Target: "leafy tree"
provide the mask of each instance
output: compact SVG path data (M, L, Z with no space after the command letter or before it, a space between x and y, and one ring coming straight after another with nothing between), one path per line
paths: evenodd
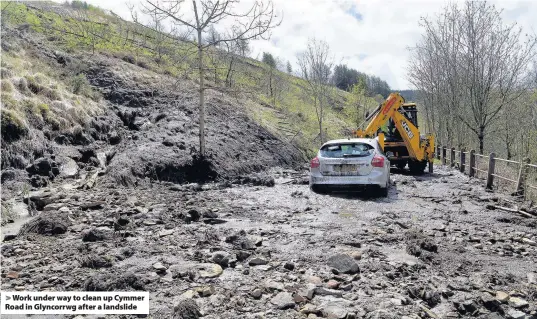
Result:
M267 52L263 52L262 62L266 64L272 68L276 68L276 61L272 54L271 54Z
M291 65L289 61L287 63L286 70L287 68L287 73L292 74L293 70Z

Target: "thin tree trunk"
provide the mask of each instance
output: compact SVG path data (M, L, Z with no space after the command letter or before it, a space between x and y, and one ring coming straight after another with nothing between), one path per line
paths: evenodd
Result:
M478 137L479 141L479 150L481 155L483 155L484 149L484 131L485 127L484 126L480 126L479 129Z
M204 128L205 124L204 103L204 74L203 61L202 38L202 34L201 29L198 29L198 59L199 81L199 131L200 153L201 157L205 157L205 141Z

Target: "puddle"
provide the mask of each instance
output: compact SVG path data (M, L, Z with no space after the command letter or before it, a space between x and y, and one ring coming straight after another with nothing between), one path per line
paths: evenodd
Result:
M21 202L15 202L13 205L13 210L17 212L18 216L13 223L9 223L1 227L1 235L0 241L3 241L4 236L9 235L16 235L21 227L33 217L29 215L29 212L27 208L27 205Z

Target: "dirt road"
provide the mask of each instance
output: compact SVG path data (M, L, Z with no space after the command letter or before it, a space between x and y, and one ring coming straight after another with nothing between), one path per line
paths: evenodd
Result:
M535 318L537 309L537 219L486 208L487 204L504 203L506 196L485 191L480 182L453 171L437 168L435 174L418 177L392 173L393 184L388 198L365 198L358 194L314 195L303 182L306 175L294 171L274 170L270 175L276 179L274 187L232 184L178 185L162 183L136 188L121 188L114 185L99 185L90 191L67 187L58 187L50 192L31 194L44 211L31 227L23 227L23 235L2 243L2 290L148 290L151 295L151 317L158 318L281 318L323 317L328 318L417 318L427 317ZM260 178L253 178L245 182L259 183Z

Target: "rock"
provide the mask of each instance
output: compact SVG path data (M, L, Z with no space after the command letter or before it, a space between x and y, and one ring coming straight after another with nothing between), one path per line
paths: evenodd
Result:
M243 230L242 230L237 233L233 235L226 237L225 242L230 243L231 243L237 248L245 250L252 250L256 249L256 247L254 243L248 238L245 231Z
M340 284L338 281L334 280L329 280L326 285L328 287L326 288L333 289L338 289L338 288Z
M5 235L3 241L9 241L14 239L18 237L17 236L16 234L7 234L9 235Z
M343 319L347 317L347 315L348 311L340 306L341 305L328 305L324 306L322 311L323 315L325 318L334 319Z
M306 288L300 289L298 292L299 295L309 299L313 299L315 292L316 287L315 284L310 284L312 283L308 284Z
M497 299L488 294L486 294L481 297L481 298L483 305L486 309L492 312L495 312L499 310L497 309L500 309L501 302Z
M303 303L307 301L307 299L303 296L299 295L301 294L295 293L293 295L293 299L295 303Z
M171 147L175 145L175 142L170 138L169 137L165 138L162 142L162 143L164 146Z
M230 254L224 251L217 251L215 252L214 252L211 258L211 261L219 265L224 268L228 267L229 261L230 263Z
M497 291L496 294L495 298L500 302L503 303L507 303L508 299L509 301L510 296L506 293L502 291Z
M236 257L238 261L244 261L250 257L251 255L251 253L247 251L239 251L236 253Z
M186 299L190 299L195 298L193 297L197 294L194 290L190 289L181 294L181 298Z
M526 307L530 304L525 300L517 297L510 297L508 301L508 304L512 307L517 309Z
M201 264L196 267L201 278L214 278L219 276L222 274L223 270L221 266L217 264L205 263L207 264Z
M31 192L28 196L24 198L23 202L34 208L39 211L43 210L46 205L56 202L65 197L64 193L61 193L56 190L41 190L39 191Z
M80 205L80 208L84 210L88 210L90 209L92 210L104 208L102 207L107 204L106 203L105 201L93 201L91 202L84 203Z
M18 235L22 235L30 233L35 233L43 235L58 235L66 233L70 222L62 213L49 211L50 212L44 212L38 216L24 224L20 229Z
M283 283L277 282L270 280L269 280L264 283L264 287L269 291L282 291L285 289Z
M208 218L203 220L203 222L206 224L213 225L222 224L227 222L227 220L216 218Z
M19 273L15 271L10 271L6 274L6 278L13 279L18 279L19 277Z
M307 282L313 284L318 285L322 284L322 279L320 277L314 276L308 276L306 279Z
M93 268L93 269L106 268L112 267L112 263L111 259L103 257L104 256L94 255L90 255L83 258L82 257L81 265L82 267Z
M199 308L195 301L192 299L186 299L179 301L179 302L174 308L174 314L173 319L197 319L201 317L202 315L199 310Z
M166 229L159 232L159 237L163 237L171 235L175 233L175 229Z
M138 206L134 208L135 213L145 215L149 212L149 209L145 207Z
M301 307L300 312L306 315L313 314L315 314L316 315L321 313L321 309L315 305L311 304L307 304L302 308Z
M201 215L200 214L196 209L191 209L187 211L187 214L190 219L190 221L199 221Z
M530 317L526 317L526 315L524 312L514 309L508 309L506 312L507 318L511 319L515 319L532 318Z
M111 131L108 136L109 142L111 145L115 145L120 143L121 141L121 137L118 133L117 131Z
M527 274L527 280L529 284L533 284L537 283L537 277L535 273L534 273L531 272Z
M107 234L102 230L97 228L94 228L87 230L82 233L82 241L85 242L93 242L102 241L106 239L107 238Z
M201 297L208 297L214 294L215 292L215 287L211 285L212 286L207 286L199 287L195 288L195 289Z
M271 303L275 305L278 309L287 309L292 308L296 305L295 304L294 300L291 294L287 292L281 292L271 299Z
M284 265L284 268L291 271L294 270L295 266L294 263L290 262L286 262Z
M260 257L254 257L249 261L249 265L252 266L267 265L268 263L268 261L267 260Z
M53 160L48 158L42 158L35 159L34 163L26 167L26 170L30 176L35 175L46 176L52 178L60 173L57 163Z
M361 260L362 256L362 252L360 251L354 251L349 255L355 260Z
M533 246L537 246L537 242L534 241L527 238L522 238L522 242L529 245Z
M261 289L258 288L254 289L254 290L250 292L250 296L251 296L255 299L260 299L263 293L263 291Z
M322 287L319 287L315 288L315 293L316 295L327 296L331 296L342 297L342 291L335 290Z
M138 290L144 290L145 286L143 281L133 273L125 273L113 274L109 272L99 273L95 274L88 278L84 284L83 290L88 291L100 291L129 290L133 289Z
M335 269L340 273L354 274L360 272L359 266L356 263L353 258L346 254L338 254L330 256L328 260L328 264L331 268Z
M208 219L218 218L218 214L215 212L211 210L205 210L202 215L204 219L205 218L210 218Z
M162 263L158 262L152 265L152 266L154 270L158 273L163 274L161 273L166 273L167 268L162 264Z
M61 164L60 169L60 176L63 176L69 178L77 176L79 169L79 168L76 162L72 159L67 157L63 157L60 161Z

